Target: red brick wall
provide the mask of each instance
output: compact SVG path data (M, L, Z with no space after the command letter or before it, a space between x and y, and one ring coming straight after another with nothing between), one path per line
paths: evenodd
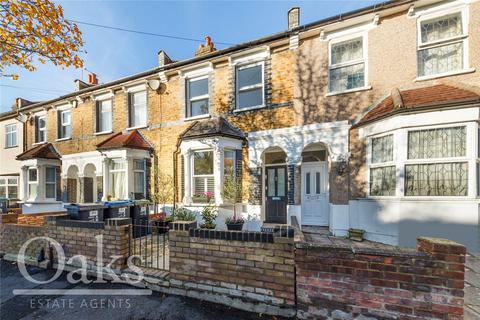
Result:
M463 319L465 246L446 240L431 238L418 238L417 243L417 251L401 249L388 251L372 250L352 250L348 248L328 247L315 247L298 244L295 255L297 279L297 316L301 319L315 319L356 316L360 314L377 318L391 318L414 319L425 318L448 319Z

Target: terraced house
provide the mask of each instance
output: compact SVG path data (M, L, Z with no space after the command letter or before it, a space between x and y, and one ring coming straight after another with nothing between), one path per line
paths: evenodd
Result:
M239 210L250 219L245 228L258 229L263 223L288 224L294 215L303 225L328 226L333 234L343 236L351 227L364 230L367 239L393 244L412 245L416 235L437 235L464 243L472 250L479 250L479 204L478 127L480 100L480 2L472 0L443 1L427 0L411 1L402 0L389 2L300 26L300 8L292 8L288 14L288 30L218 51L208 36L190 60L172 61L163 50L158 53L158 68L99 85L93 74L87 83L76 80L76 91L55 99L21 106L17 112L28 117L25 131L26 151L19 155L24 212L59 211L65 203L150 197L165 186L157 182L155 168L174 179L175 185L169 203L197 210L205 205L205 193L211 193L214 203L220 207L219 227L230 212L222 199L222 186L225 175L234 173L242 182L245 190Z

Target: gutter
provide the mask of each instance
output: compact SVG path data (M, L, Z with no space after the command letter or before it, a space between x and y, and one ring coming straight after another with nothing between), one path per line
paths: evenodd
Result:
M159 72L169 70L231 53L256 46L290 37L290 35L310 29L342 21L362 15L416 2L416 0L391 0L345 13L306 24L293 29L277 33L254 40L236 45L225 49L220 50L204 55L181 61L171 63L162 67L158 67L136 74L122 78L103 84L87 88L64 95L54 99L29 105L21 109L22 111L50 104L87 93L117 85L144 77L154 75Z

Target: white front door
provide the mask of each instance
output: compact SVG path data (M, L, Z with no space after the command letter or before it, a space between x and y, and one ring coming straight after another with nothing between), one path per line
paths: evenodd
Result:
M311 225L328 226L329 220L328 173L326 162L317 162L315 163L310 163L302 164L301 170L302 176L301 182L302 196L302 212L301 225Z

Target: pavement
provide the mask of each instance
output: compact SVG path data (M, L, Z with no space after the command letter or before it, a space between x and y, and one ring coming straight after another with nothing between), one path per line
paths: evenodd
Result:
M2 259L0 265L0 320L35 319L70 320L83 319L124 319L133 320L137 319L186 320L198 320L217 319L228 320L279 319L268 316L245 312L219 305L188 298L170 295L165 295L154 292L150 295L143 296L125 295L54 295L50 296L40 295L13 295L13 289L136 289L131 286L113 283L71 284L67 281L67 275L63 274L56 280L48 284L35 284L30 282L22 276L16 264ZM35 279L44 281L50 279L56 272L35 267L27 267L29 274Z
M480 254L472 255L474 254L468 254L466 258L465 279L465 320L476 320L480 319Z

